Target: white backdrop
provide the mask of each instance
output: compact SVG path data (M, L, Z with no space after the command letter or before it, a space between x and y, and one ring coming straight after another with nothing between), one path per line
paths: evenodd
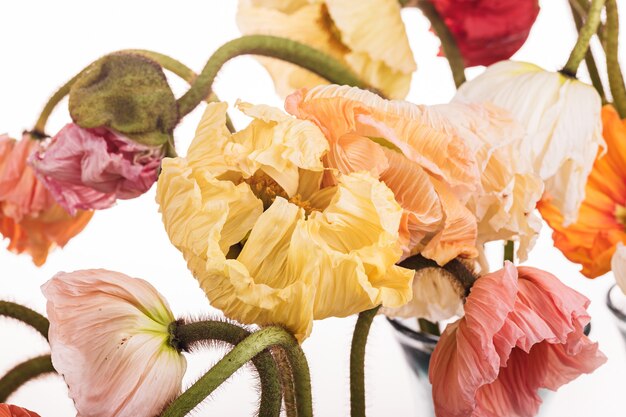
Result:
M47 98L60 85L96 58L114 50L133 48L151 49L173 56L199 72L211 53L223 43L239 35L234 20L236 1L147 0L94 2L71 0L40 1L28 0L14 1L2 0L0 4L0 57L0 130L18 138L23 129L31 128ZM16 256L6 251L6 240L0 248L0 298L17 301L43 312L46 305L38 287L57 272L88 268L107 268L148 280L167 298L176 316L212 312L207 300L186 268L181 255L169 242L158 215L153 189L141 198L120 203L114 208L97 213L87 228L63 249L54 251L43 268L35 268L28 256ZM568 262L553 246L546 226L527 264L542 267L591 298L592 338L598 340L610 361L592 375L581 377L551 397L542 412L553 417L623 416L623 381L626 374L626 349L604 304L605 294L613 279L610 274L592 281L579 274L579 267ZM349 343L355 318L346 319L332 319L315 323L313 335L303 344L311 366L316 416L349 416L348 367ZM425 416L415 404L410 371L388 325L380 317L374 322L367 353L368 416ZM414 77L409 100L426 104L446 102L454 95L454 87L444 58L435 58L438 42L428 31L428 25L417 10L405 10L404 17L419 68ZM566 0L546 0L541 2L542 10L528 42L516 56L555 71L565 63L575 35ZM238 97L250 102L282 106L266 73L251 57L241 57L229 63L221 72L215 86L218 96L232 104ZM245 369L235 375L195 412L199 416L252 416L258 396L251 373ZM37 411L44 417L65 417L75 413L60 377L50 376L28 384L11 398L11 402ZM0 374L19 362L46 351L46 344L34 332L7 320L0 320ZM222 356L223 351L190 355L185 385L190 384ZM202 111L202 106L186 118L176 132L177 147L184 155ZM63 104L50 119L48 132L55 132L69 120ZM497 265L502 257L500 245L492 245L492 265ZM177 95L185 91L184 82L171 78ZM233 111L236 126L244 127L246 120ZM470 77L480 72L480 67L467 71ZM621 2L620 8L626 15L626 5Z

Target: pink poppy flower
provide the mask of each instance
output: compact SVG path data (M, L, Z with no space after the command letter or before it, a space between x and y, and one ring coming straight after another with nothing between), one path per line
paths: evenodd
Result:
M0 417L40 417L40 415L36 413L14 405L4 404L0 404Z
M69 123L58 134L45 144L31 157L30 162L40 179L49 190L60 205L73 214L79 209L104 209L112 206L117 199L129 199L134 198L146 192L156 180L163 153L162 146L149 146L138 143L107 128L84 129L75 124Z
M503 269L479 278L473 287L465 305L465 316L446 328L432 355L429 372L436 412L438 417L481 417L496 416L531 417L537 413L542 400L536 392L541 388L555 390L584 373L590 373L605 362L606 358L598 349L597 343L593 343L583 334L583 329L590 319L586 309L590 302L587 298L563 284L551 274L531 267L515 267L508 261Z
M78 417L130 417L159 415L162 409L180 393L182 380L186 367L186 359L169 344L169 326L175 319L161 295L147 281L132 278L120 273L104 270L84 270L70 273L59 273L42 286L42 291L47 300L47 311L50 322L49 337L53 366L64 378L76 407Z

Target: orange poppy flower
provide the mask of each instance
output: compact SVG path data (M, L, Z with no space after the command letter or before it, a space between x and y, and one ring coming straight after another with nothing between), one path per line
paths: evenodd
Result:
M607 152L597 158L586 184L584 201L582 202L577 221L567 227L562 226L563 217L559 210L550 202L550 197L546 196L538 205L540 213L553 230L554 245L570 260L583 266L582 273L589 278L595 278L611 270L611 258L619 242L626 242L626 120L621 120L615 109L609 105L602 108L603 135L607 145Z
M52 196L36 177L34 171L27 163L28 158L37 146L37 142L31 139L29 134L24 134L21 142L0 134L0 234L9 239L8 249L16 253L27 253L31 255L35 264L40 267L46 261L49 251L55 246L63 246L84 228L94 212L80 211L74 217L69 214L55 202Z

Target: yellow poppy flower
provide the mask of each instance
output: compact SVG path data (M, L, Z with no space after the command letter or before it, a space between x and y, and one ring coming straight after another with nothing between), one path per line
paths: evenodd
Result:
M411 297L412 271L396 266L402 254L398 231L403 211L388 186L364 172L341 176L336 185L322 186L323 169L322 158L329 147L320 129L308 121L298 120L276 109L240 103L238 107L254 119L248 127L232 135L225 128L226 103L215 103L208 106L187 156L164 160L157 188L157 198L167 232L173 244L183 253L190 269L214 306L223 310L226 316L246 324L268 325L278 323L288 327L301 342L310 334L313 320L334 316L344 317L381 304L392 307L404 305Z
M240 30L245 34L264 34L284 37L304 43L322 51L341 61L348 66L366 82L392 98L404 98L409 90L412 73L417 70L401 15L401 8L397 0L365 0L357 3L335 0L240 0L237 19ZM272 77L278 92L283 97L297 89L327 83L322 78L297 66L269 58L260 59Z

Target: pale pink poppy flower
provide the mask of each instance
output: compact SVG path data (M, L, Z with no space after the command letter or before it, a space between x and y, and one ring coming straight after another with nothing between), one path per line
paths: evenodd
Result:
M590 302L587 298L563 284L551 274L531 267L515 267L508 261L503 269L479 278L473 287L465 305L465 316L456 322L448 325L434 351L430 362L429 377L432 384L435 410L438 417L489 417L493 416L530 417L537 413L541 400L537 392L541 388L555 390L584 373L590 373L605 362L606 358L598 349L597 343L593 343L583 334L583 329L590 319L586 309Z
M130 417L158 415L166 405L180 393L182 380L186 367L186 359L169 344L169 325L175 320L164 298L146 281L129 277L121 273L104 270L83 270L70 273L59 273L41 287L47 301L47 311L50 322L49 338L53 365L64 378L76 407L78 417Z
M36 413L14 405L4 404L0 404L0 417L40 417L40 415Z
M49 190L60 205L73 214L79 209L104 209L112 206L117 199L129 199L134 198L146 192L156 180L164 147L143 145L106 128L85 129L71 122L58 132L50 141L43 143L39 150L31 157L30 162L40 179Z

